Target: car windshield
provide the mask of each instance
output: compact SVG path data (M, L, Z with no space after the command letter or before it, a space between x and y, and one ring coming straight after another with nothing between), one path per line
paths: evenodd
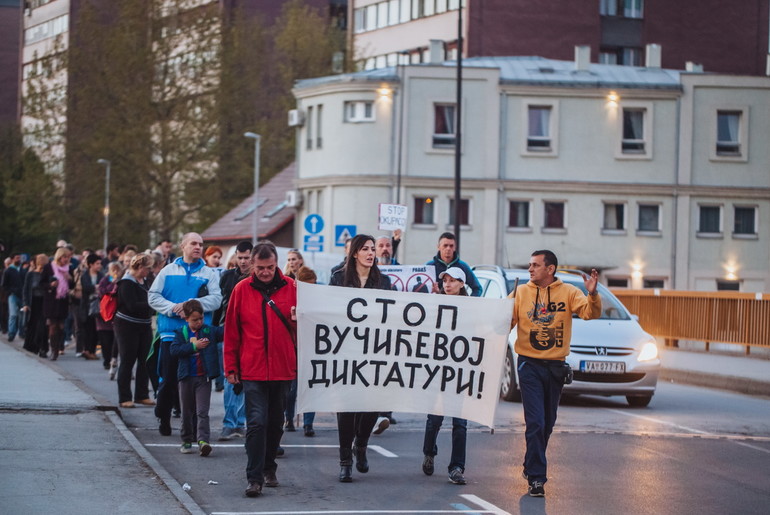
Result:
M618 299L607 290L603 285L599 285L598 290L602 303L602 312L600 318L601 319L629 320L629 317L626 311ZM570 284L578 288L582 291L587 294L587 291L583 282L567 280L562 279L566 284ZM573 315L573 317L577 317L577 315Z

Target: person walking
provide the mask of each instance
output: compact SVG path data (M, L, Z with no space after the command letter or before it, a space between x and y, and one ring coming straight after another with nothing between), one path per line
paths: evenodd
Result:
M352 482L352 476L353 454L356 458L356 469L361 473L367 473L369 469L367 454L368 441L379 416L379 412L339 412L337 416L339 439L340 467L339 482ZM354 288L368 288L390 290L391 286L390 280L386 275L381 273L375 264L376 258L375 241L372 236L360 234L352 239L348 256L344 267L333 274L330 281L330 285Z
M8 267L3 271L0 285L7 298L8 308L8 341L13 342L19 330L20 314L20 310L22 306L23 286L23 281L20 269L21 261L21 255L17 253L10 254L11 261Z
M44 254L37 254L32 262L25 278L22 299L22 309L28 314L27 329L25 335L24 350L37 354L41 357L46 357L48 352L47 332L43 310L43 298L45 293L41 286L42 270L49 261L48 256Z
M211 381L220 375L220 368L216 346L223 338L223 328L204 324L204 311L200 302L194 298L183 303L183 319L187 323L175 331L175 339L169 350L179 360L177 373L182 416L182 428L181 432L182 444L180 451L184 454L194 453L192 445L196 440L200 456L205 457L211 453L209 412L211 393Z
M242 385L245 400L247 423L246 445L247 459L246 475L248 484L244 494L249 497L261 496L263 486L278 487L276 455L282 434L284 400L291 381L296 378L297 363L296 352L296 322L295 311L297 295L295 281L283 275L277 265L277 250L271 242L261 241L251 251L251 278L237 283L231 294L225 322L224 365L227 381L234 385Z
M445 232L439 237L437 254L429 261L425 264L434 266L436 275L436 281L433 292L438 294L441 282L438 280L438 276L451 267L458 267L462 269L467 279L466 283L471 289L471 296L480 296L482 292L482 288L470 266L459 258L456 246L456 239L454 234L450 232Z
M170 353L170 345L174 338L174 332L185 324L181 317L183 303L188 300L197 298L205 309L204 320L206 324L211 324L212 314L221 304L221 296L219 284L219 274L207 266L202 258L203 240L199 234L191 232L183 236L180 246L183 255L161 269L150 288L148 295L150 307L158 312L157 325L161 340L158 355L158 376L159 384L155 413L159 420L159 433L166 436L171 434L170 420L174 404L178 406L177 361Z
M81 286L81 298L78 307L78 325L83 346L81 357L90 360L99 359L96 355L97 337L96 318L99 313L99 296L96 288L103 277L102 268L102 260L97 254L91 253L85 259L85 268L79 279ZM104 356L104 349L102 349L105 370L109 368L109 357Z
M156 403L149 398L149 380L145 362L152 338L152 311L148 301L147 286L144 282L152 267L153 259L149 254L143 253L134 256L127 271L117 285L117 307L113 327L120 354L117 382L120 408L133 408L137 404L152 406ZM135 378L135 384L132 401L131 384L132 372Z
M251 253L253 246L250 241L241 241L236 247L235 255L236 261L236 268L225 270L220 279L220 287L222 295L222 303L220 309L215 312L214 319L218 325L224 326L226 314L232 292L236 284L250 276L251 268ZM236 437L246 437L246 418L244 396L241 392L236 393L232 384L225 380L224 385L223 401L224 407L223 428L219 438L220 441L226 441ZM223 352L223 341L217 344L220 362L224 375Z
M70 284L73 280L70 270L71 251L65 246L57 248L52 261L44 266L41 274L40 285L44 292L43 303L43 312L48 330L49 345L51 350L50 359L54 361L58 359L59 354L63 353L65 336L64 325L69 313L69 294Z
M449 481L455 484L462 485L466 484L465 473L467 420L460 418L452 417L452 447L450 460L448 468ZM444 417L438 415L428 414L426 423L423 446L424 457L422 467L423 473L429 476L433 474L435 457L438 453L437 439ZM442 294L451 295L468 296L465 286L466 277L464 271L458 267L450 267L439 275L442 285Z
M583 275L587 295L575 286L564 283L554 276L559 264L556 256L551 250L538 250L532 253L529 263L530 281L516 288L512 326L517 328L515 351L518 356L517 369L526 426L525 433L526 446L523 475L528 482L528 492L530 496L541 497L545 495L544 485L547 481L546 449L556 421L558 406L565 378L569 374L564 362L570 351L571 330L573 314L585 320L596 319L601 315L601 300L597 292L598 272L593 268L589 276Z
M101 347L102 351L103 362L107 364L108 372L108 376L110 380L115 380L118 369L118 345L114 333L114 324L113 320L105 321L100 314L95 319L97 334L97 339ZM106 295L110 295L116 293L117 289L117 284L123 274L123 269L122 264L118 261L114 261L109 263L107 268L108 274L103 277L98 284L97 289L99 300Z

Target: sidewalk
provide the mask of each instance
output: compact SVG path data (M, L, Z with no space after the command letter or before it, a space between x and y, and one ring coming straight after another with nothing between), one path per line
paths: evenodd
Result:
M733 356L703 352L697 352L659 347L662 366L660 379L663 380L727 390L752 395L770 396L770 359Z
M77 382L63 376L46 362L6 341L5 337L0 337L0 419L3 430L0 435L0 505L4 514L39 514L55 512L61 514L133 513L154 514L204 513L196 504L141 445L119 417L114 407L99 401L77 386Z

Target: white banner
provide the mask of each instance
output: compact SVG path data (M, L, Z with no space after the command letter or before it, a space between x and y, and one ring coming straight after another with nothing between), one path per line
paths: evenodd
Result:
M513 299L493 299L326 286L298 282L298 412L393 411L442 415L468 419L492 427L497 402L513 304Z
M417 266L407 265L378 265L380 272L388 275L391 281L392 290L401 291L427 293L431 293L433 285L435 284L435 269L434 265L421 265Z

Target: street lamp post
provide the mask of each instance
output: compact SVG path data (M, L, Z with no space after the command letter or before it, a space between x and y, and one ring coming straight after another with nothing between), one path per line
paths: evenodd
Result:
M258 200L259 182L260 160L260 146L261 136L252 132L245 132L244 136L255 140L254 165L254 210L252 214L252 229L253 235L251 244L256 245L258 238L258 213L259 205Z
M108 244L109 218L109 212L110 208L109 203L111 162L105 159L98 159L97 163L106 166L105 187L104 216L103 248L106 252Z

